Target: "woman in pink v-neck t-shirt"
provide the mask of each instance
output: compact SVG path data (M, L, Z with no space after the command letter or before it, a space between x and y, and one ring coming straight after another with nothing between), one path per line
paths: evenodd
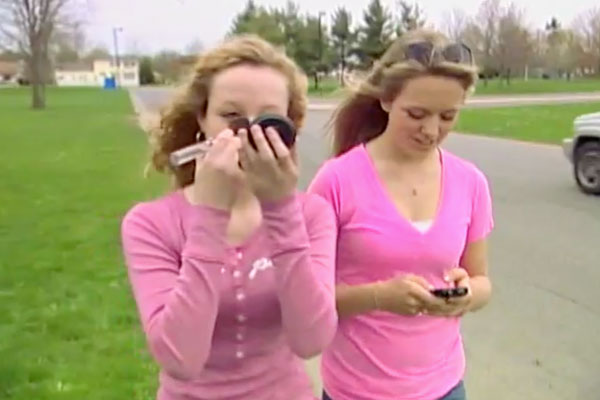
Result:
M491 285L487 276L487 255L485 241L493 227L492 202L487 180L475 165L441 148L440 144L451 130L468 87L474 84L476 77L469 65L458 65L463 59L452 60L456 66L429 71L426 66L406 62L405 57L421 63L420 55L429 56L433 46L441 46L444 57L451 57L457 49L435 34L416 32L395 43L369 75L367 82L382 93L393 92L386 85L401 82L395 98L381 99L370 97L374 91L368 87L343 103L334 120L334 149L336 157L324 162L308 190L322 196L334 207L337 223L336 295L339 320L336 336L322 356L323 399L339 400L465 400L463 381L466 363L460 328L460 315L483 307L490 298ZM469 288L466 297L446 301L432 296L431 288L445 288L455 286ZM392 76L388 84L380 76Z
M387 280L399 273L422 275L434 286L447 286L442 277L449 266L458 265L466 243L484 238L492 228L491 204L486 179L473 165L441 149L442 177L442 191L438 212L430 227L423 232L398 213L379 182L364 146L359 145L340 157L326 162L311 185L310 191L324 196L334 207L337 216L338 234L336 282L351 285ZM465 369L465 362L459 320L424 316L402 316L375 311L371 313L340 320L337 333L333 342L323 354L322 373L326 388L333 400L392 399L434 399L440 397L461 380ZM411 393L410 397L390 397L394 393Z

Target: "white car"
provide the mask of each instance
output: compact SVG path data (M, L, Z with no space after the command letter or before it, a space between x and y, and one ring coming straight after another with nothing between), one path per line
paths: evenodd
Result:
M573 165L575 179L579 187L584 193L600 195L600 112L578 116L574 121L574 130L573 137L564 139L563 144L563 149L566 156Z

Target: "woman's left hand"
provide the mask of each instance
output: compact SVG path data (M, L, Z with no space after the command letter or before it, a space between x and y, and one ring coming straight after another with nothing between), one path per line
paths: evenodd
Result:
M467 294L459 297L452 297L446 300L444 304L435 303L423 311L429 315L449 317L461 317L467 312L468 312L473 298L472 289L470 285L469 275L465 269L461 268L453 268L447 272L444 280L453 287L463 287L467 288Z
M296 159L291 151L284 143L275 129L269 126L264 133L260 126L252 125L250 133L243 129L238 132L242 142L242 148L240 152L240 162L248 182L255 195L263 202L276 202L292 194L296 188L299 174ZM252 135L257 148L256 150L249 144L248 134ZM268 142L273 146L272 150Z

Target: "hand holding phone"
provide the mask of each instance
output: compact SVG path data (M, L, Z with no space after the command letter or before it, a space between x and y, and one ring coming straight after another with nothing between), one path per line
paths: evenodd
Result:
M452 288L440 288L431 290L432 294L437 297L447 299L458 297L462 297L468 294L468 287L454 287Z

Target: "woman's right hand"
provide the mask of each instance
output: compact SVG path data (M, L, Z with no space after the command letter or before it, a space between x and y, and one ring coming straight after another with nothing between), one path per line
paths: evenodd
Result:
M387 281L380 282L375 284L374 294L378 308L381 310L402 315L419 315L425 311L427 307L434 303L443 302L432 295L430 291L434 288L422 277L410 274L393 278Z
M205 205L224 210L230 210L233 204L239 185L243 178L243 173L239 166L239 151L241 147L241 141L230 129L226 129L215 138L208 152L202 157L196 160L195 178L192 191L195 203Z

